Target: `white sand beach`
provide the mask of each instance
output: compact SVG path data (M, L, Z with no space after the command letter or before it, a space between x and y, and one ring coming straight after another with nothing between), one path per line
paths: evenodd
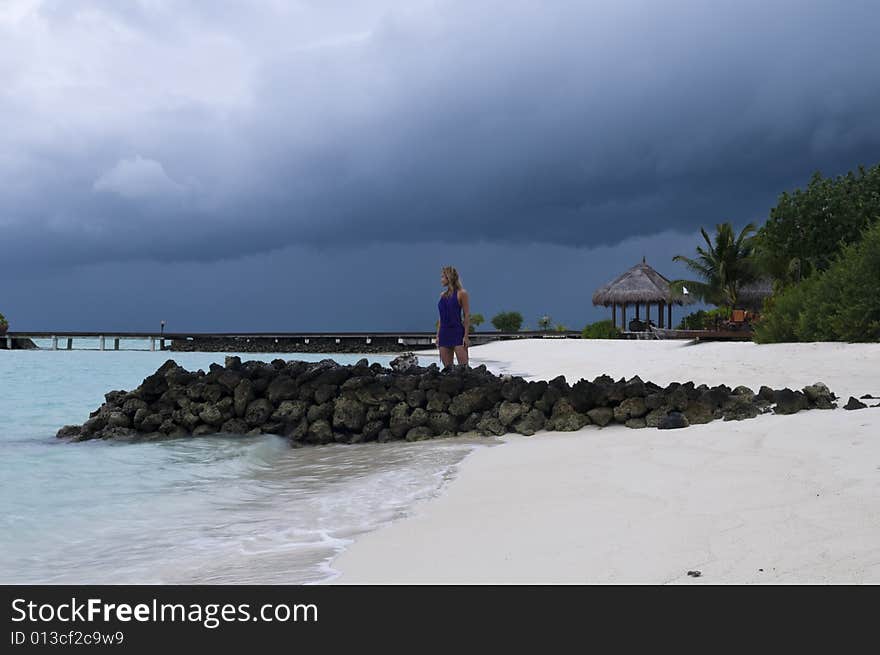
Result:
M531 437L507 436L499 447L479 448L465 460L442 496L418 505L410 516L362 537L331 564L344 583L880 583L880 407L846 412L842 406L850 395L880 395L880 344L795 344L709 343L694 345L673 341L602 341L547 339L498 342L471 349L472 363L502 362L508 372L548 380L563 373L570 383L605 373L617 378L634 376L663 385L673 381L797 389L822 380L841 398L839 409L803 411L793 416L764 415L747 421L719 421L678 430L632 429L616 425L600 429L592 425L574 433L540 432Z

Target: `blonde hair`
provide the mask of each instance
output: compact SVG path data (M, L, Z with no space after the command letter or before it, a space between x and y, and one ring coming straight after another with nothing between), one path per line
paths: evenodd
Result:
M442 273L445 274L448 284L452 291L452 293L456 293L463 288L461 282L459 275L455 267L451 266L446 266L442 268Z

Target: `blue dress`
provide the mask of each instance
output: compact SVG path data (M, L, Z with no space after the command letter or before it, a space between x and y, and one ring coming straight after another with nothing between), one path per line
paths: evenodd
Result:
M438 346L450 348L463 345L464 331L464 327L461 316L461 307L458 301L458 291L448 296L441 296L438 305L440 317L440 324Z

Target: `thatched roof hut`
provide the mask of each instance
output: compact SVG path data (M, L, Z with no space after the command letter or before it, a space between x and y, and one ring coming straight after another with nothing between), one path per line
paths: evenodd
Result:
M592 298L594 305L609 306L613 304L657 303L685 305L696 302L691 296L674 293L669 287L670 281L654 269L643 260L607 284L595 291Z
M739 289L738 296L738 304L753 309L760 310L763 305L763 301L773 293L773 280L769 278L765 278L746 285Z
M593 305L612 306L612 319L616 326L616 306L622 307L622 324L626 330L626 306L632 304L636 309L635 318L639 320L640 304L646 304L646 319L650 321L650 304L658 304L659 327L664 325L663 307L668 307L668 324L672 323L672 305L690 305L697 301L692 296L675 292L670 287L670 281L645 262L644 257L642 262L637 264L610 282L595 291L592 298Z

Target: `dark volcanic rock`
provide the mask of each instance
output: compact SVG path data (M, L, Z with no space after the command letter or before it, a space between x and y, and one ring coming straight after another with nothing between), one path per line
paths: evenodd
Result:
M307 414L309 406L306 402L300 400L284 400L279 404L277 409L271 414L270 419L273 421L285 423L289 424L296 423Z
M477 423L476 428L479 433L485 435L491 435L500 436L504 434L509 430L502 424L498 418L489 416L480 419Z
M344 397L336 398L334 407L333 420L333 427L337 429L341 427L354 432L360 431L366 421L366 410L363 404L355 400Z
M498 419L503 426L508 426L514 423L523 413L523 404L512 402L505 400L500 405L498 409Z
M689 402L688 408L685 410L684 414L687 419L689 424L703 424L711 422L716 417L715 412L721 410L716 410L700 400L695 402Z
M660 429L675 429L688 427L689 424L687 418L679 412L672 412L660 421L658 427Z
M333 432L330 423L325 419L319 419L309 425L307 437L312 443L323 444L330 443L333 439Z
M861 402L856 398L851 396L848 401L843 408L846 410L851 410L862 409L867 408L867 404Z
M436 435L441 436L451 436L456 434L458 422L455 417L447 413L441 412L430 412L428 415L428 421L427 425L433 430Z
M407 432L405 437L407 441L419 441L433 438L434 434L430 428L425 426L418 426L412 428Z
M413 353L409 352L408 353L404 353L393 359L390 363L391 369L399 373L407 372L417 367L418 367L418 358Z
M519 421L514 426L514 430L520 434L530 436L545 426L546 418L541 410L533 409L521 417Z
M298 386L295 380L286 375L281 375L270 382L266 391L266 396L273 405L276 405L283 400L298 399Z
M807 386L803 388L803 392L810 406L817 409L831 409L836 408L836 396L830 391L826 385L821 382L817 382L812 385Z
M252 381L249 379L242 379L237 385L234 390L233 397L233 402L234 412L236 417L243 417L248 406L255 398Z
M592 423L602 427L607 426L613 418L614 414L612 409L605 407L598 407L590 410L586 413Z
M761 399L771 403L775 402L776 392L771 388L767 386L761 386L758 395Z
M809 403L806 396L800 392L786 388L775 392L775 402L774 413L786 415L797 413L800 410L809 408Z
M274 434L286 437L292 445L423 439L477 432L486 436L515 432L530 436L541 430L575 431L591 424L606 426L613 420L635 429L654 427L669 429L718 419L741 420L769 411L771 403L780 415L806 409L835 407L836 396L820 381L799 390L761 388L756 396L750 388L672 383L664 388L636 377L614 381L607 374L569 386L562 375L550 381L527 381L520 377L493 375L482 365L472 369L458 365L441 372L437 366L420 367L411 358L403 358L392 371L363 359L353 366L342 366L329 359L316 362L274 360L270 363L227 358L225 367L213 363L207 371L188 372L170 359L132 391L113 390L105 394L105 402L80 426L64 426L57 434L72 441L135 437L140 440L223 433L247 435ZM853 398L847 408L866 406Z
M243 420L238 418L234 418L228 420L221 425L220 432L225 433L245 435L251 428L251 426Z
M625 423L631 418L639 418L644 416L648 411L643 396L629 396L613 409L614 419L620 423Z
M624 394L626 398L632 398L636 397L643 398L647 393L646 384L637 376L635 376L626 383L624 387Z
M78 425L66 425L59 429L56 434L56 438L74 438L79 436L82 431L82 427Z
M545 425L545 429L553 431L576 431L591 423L590 418L585 414L577 412L571 412L552 416Z
M308 421L311 423L321 420L327 420L332 417L334 410L334 403L326 402L326 403L310 406L307 412Z
M243 418L250 427L256 427L264 424L270 418L273 413L274 409L273 405L266 398L261 398L251 402L247 407Z

